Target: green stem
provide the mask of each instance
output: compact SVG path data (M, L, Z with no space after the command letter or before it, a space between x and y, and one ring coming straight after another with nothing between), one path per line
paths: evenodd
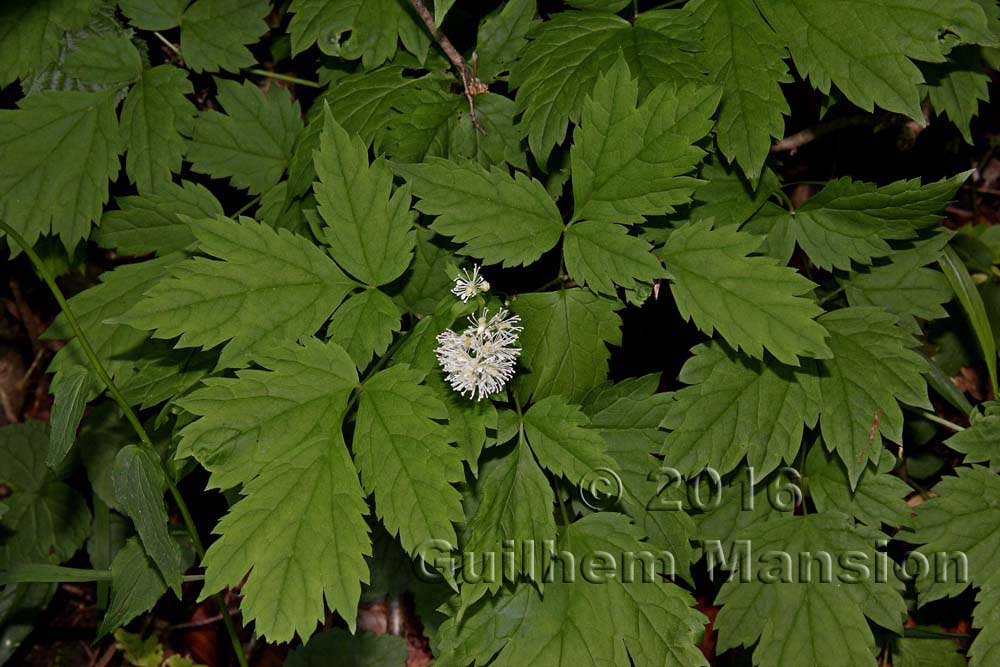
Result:
M37 253L15 229L5 222L0 221L0 229L22 248L55 298L72 329L84 353L98 377L105 385L109 394L119 405L143 446L149 449L155 456L155 460L161 460L149 436L135 413L111 377L95 351L58 285ZM187 531L200 558L204 558L205 550L186 504L174 482L172 473L164 467L168 488L183 518ZM230 618L227 624L234 649L241 667L247 667L247 661L243 649ZM216 597L221 610L228 609L220 592Z
M249 73L273 79L319 89L324 88L323 84L317 82L257 68L247 70Z
M154 35L164 44L179 57L183 57L182 53L178 47L168 40L158 31L154 31Z
M258 195L253 198L246 204L232 214L230 217L237 218L255 205L260 202L262 197L261 195Z
M915 410L914 412L923 418L956 432L960 432L966 430L966 428L936 415L936 414L930 412Z

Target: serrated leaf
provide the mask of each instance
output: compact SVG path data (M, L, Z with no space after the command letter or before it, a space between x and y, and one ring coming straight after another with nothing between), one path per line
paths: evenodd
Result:
M816 366L811 362L800 368L786 366L771 360L765 363L748 357L719 342L696 346L677 378L689 386L679 390L662 423L671 430L661 447L665 463L691 476L706 467L713 468L721 475L733 470L745 456L757 475L762 478L783 463L792 463L799 450L805 429L814 427L819 416L820 389Z
M424 85L410 86L400 94L395 106L399 112L390 116L381 146L394 160L410 163L425 161L427 157L438 157L473 160L485 167L506 163L517 168L527 170L526 157L521 147L524 130L513 122L518 109L513 101L501 95L488 93L477 95L474 100L477 118L485 133L481 133L472 123L466 98L447 89L442 82L428 82Z
M241 84L235 81L221 79L217 81L218 99L227 114L212 110L203 111L194 122L187 158L195 171L217 178L229 178L234 187L248 189L254 193L262 193L276 184L288 165L297 137L303 126L298 101L293 101L287 89L272 86L266 94L249 80Z
M11 495L4 500L8 509L0 521L0 569L6 569L19 564L52 562L59 563L66 561L82 546L89 530L91 517L85 500L62 480L67 471L63 470L52 471L44 464L49 437L47 424L39 421L29 421L0 428L0 483L11 489Z
M562 396L550 396L535 403L524 415L523 428L533 451L540 464L557 476L563 476L572 484L577 484L590 473L600 468L611 468L615 464L605 453L605 443L599 433L587 427L590 419L577 406L567 402Z
M971 120L978 115L980 101L989 101L989 77L983 70L978 47L964 46L951 51L947 62L939 64L927 64L922 68L927 79L925 89L937 116L947 116L956 126L968 144L974 144L971 132Z
M327 329L328 338L345 349L360 369L366 368L374 356L380 356L385 353L393 338L393 334L400 330L402 313L393 301L381 291L371 288L350 297L334 312Z
M379 144L376 140L395 114L394 108L404 99L409 88L421 85L422 79L405 78L403 66L387 65L376 70L357 72L338 79L317 100L309 111L310 128L322 119L324 109L327 105L339 124L349 132L357 134L366 142ZM312 166L312 149L304 156ZM315 141L318 146L319 129L317 128Z
M180 171L186 145L182 134L190 134L196 110L194 105L184 97L193 93L191 84L183 70L169 65L162 65L144 71L127 96L121 114L121 127L124 139L128 146L126 157L126 173L142 194L169 191L172 185L171 174Z
M431 158L420 164L393 164L395 171L404 177L420 199L415 208L426 214L439 216L430 228L463 244L462 252L482 259L485 264L503 263L504 268L530 264L558 243L563 229L561 214L541 183L519 172L511 177L505 168L492 167L488 170L470 161L451 161L438 158Z
M661 263L651 252L652 246L641 239L628 235L628 229L622 225L599 222L583 221L570 226L566 232L563 250L567 271L574 279L599 293L612 296L616 295L616 285L628 289L636 289L642 284L648 284L666 275Z
M162 578L143 550L136 537L128 540L123 548L118 551L111 565L112 578L110 603L98 631L99 638L129 623L133 618L150 610L167 590Z
M913 532L905 534L907 542L923 545L917 550L926 556L933 567L940 568L947 563L950 569L943 576L940 569L931 571L929 576L916 580L920 605L957 595L971 585L983 589L979 596L988 600L974 613L978 627L995 618L997 564L1000 553L1000 534L996 529L1000 516L1000 477L984 466L962 467L955 468L956 476L945 476L934 488L934 496L917 506ZM963 568L961 560L968 564ZM941 558L949 559L943 564Z
M873 267L863 272L853 272L843 284L849 304L853 306L878 306L900 317L901 324L912 330L917 326L913 318L929 320L947 317L947 312L942 306L953 298L954 293L946 278L941 272L924 266L940 260L949 235L941 234L919 243L914 248L892 253L889 264Z
M210 257L188 258L174 267L169 278L161 280L146 291L142 299L118 320L127 325L152 331L155 338L179 338L176 346L211 348L224 342L218 367L238 367L252 359L257 351L315 333L355 285L326 254L306 240L283 230L276 230L246 218L238 222L221 218L190 223L201 251Z
M365 631L352 635L339 628L312 635L308 642L289 653L286 663L287 667L325 667L334 663L344 667L384 667L390 665L403 665L407 659L407 643L404 637Z
M805 296L815 285L791 268L780 266L773 259L750 255L760 247L762 239L731 228L713 229L710 221L684 225L671 234L667 244L660 252L671 279L671 289L681 315L709 334L717 330L730 345L756 358L763 358L764 348L785 364L798 365L798 357L829 357L830 351L825 341L826 331L813 319L823 311Z
M528 583L476 603L460 623L452 617L442 625L436 637L441 667L455 667L472 662L507 667L530 664L570 667L577 665L643 665L662 664L696 666L708 664L694 644L705 619L690 607L691 596L671 583L647 581L645 573L634 573L633 580L623 581L627 567L620 564L610 577L602 574L599 585L582 579L576 569L567 574L565 561L557 558L553 563L552 583L546 583L543 596ZM641 553L648 548L625 516L615 513L597 513L579 520L566 529L559 547L575 554L574 563L599 551L616 559L627 553Z
M454 285L447 268L449 263L458 264L458 261L450 251L433 242L435 235L431 230L419 226L416 231L416 242L414 250L414 258L404 278L406 282L399 294L394 297L409 312L422 316L432 313Z
M415 239L408 187L399 188L392 192L392 173L381 158L368 165L368 146L359 137L348 134L327 110L323 126L320 148L315 154L314 162L319 181L314 187L323 224L320 229L321 238L330 248L330 253L345 270L361 281L373 287L389 283L403 273L411 261Z
M0 9L0 87L5 87L16 79L21 78L52 60L58 54L65 32L83 27L89 19L94 0L41 0L37 2L5 2Z
M127 34L104 36L93 36L83 40L76 49L67 54L63 68L66 74L85 83L103 86L123 86L135 81L142 75L143 65L139 52Z
M664 511L659 501L670 498L673 490L663 488L662 462L651 455L660 449L665 433L658 428L672 399L668 393L657 393L657 376L653 375L645 378L633 378L616 384L597 388L588 394L584 407L591 417L591 427L601 434L607 445L607 453L615 462L615 470L622 482L620 505L646 536L651 547L669 551L673 556L678 576L688 580L692 556L691 540L695 533L695 525L690 515L683 511Z
M852 489L847 470L842 462L816 443L812 447L806 460L803 472L807 479L812 500L818 512L837 511L845 513L873 528L879 528L883 522L894 528L911 524L911 511L904 499L913 491L902 479L891 474L895 461L885 456L878 465L868 465L861 474L856 486Z
M639 87L624 59L620 57L606 74L598 76L592 94L584 100L579 125L574 134L571 152L575 219L597 220L629 224L644 222L644 216L672 213L678 205L689 202L699 181L690 175L706 153L692 145L710 132L720 92L717 88L692 84L681 87L668 83L656 87L637 108Z
M819 381L821 394L820 426L827 449L837 452L847 468L852 489L856 487L868 461L878 464L883 451L882 436L896 443L902 443L903 416L898 402L931 410L923 373L926 367L924 358L911 349L916 343L909 334L899 327L897 318L879 308L851 307L827 313L818 320L830 333L829 344L834 356L820 362L821 372Z
M94 239L102 248L115 249L119 254L139 256L154 253L163 256L191 248L196 241L188 219L218 218L224 214L222 206L211 192L203 186L189 181L182 181L180 186L168 181L158 185L155 192L147 192L143 195L119 197L115 200L119 210L106 211L94 235Z
M144 292L166 276L169 269L181 259L181 255L174 254L136 264L124 265L101 275L101 283L69 299L69 304L96 353L115 382L126 382L134 367L134 361L148 338L148 334L128 326L108 322L113 318L121 316L139 302ZM47 370L56 374L53 384L57 388L69 368L76 367L90 368L90 364L78 340L73 339L58 351ZM65 315L61 313L42 337L49 339L72 339L75 334ZM93 392L103 389L94 377Z
M317 43L321 52L350 60L361 58L364 69L372 69L393 58L397 51L397 41L401 40L405 48L422 62L426 55L430 40L425 27L409 4L401 0L294 0L289 9L294 16L289 27L294 55Z
M694 27L689 13L679 10L661 10L642 13L633 24L613 14L597 12L559 12L530 34L532 40L511 70L511 86L518 89L516 101L525 112L522 121L528 128L528 139L531 150L540 164L546 163L552 147L564 140L569 121L578 122L584 97L590 93L599 73L608 70L620 56L625 58L631 70L640 74L639 89L642 97L658 84L668 80L678 83L702 78L688 42L683 41L670 29L675 26Z
M889 3L869 2L865 0L838 0L834 2L759 0L757 4L766 19L787 45L799 73L823 93L830 93L832 83L854 104L866 111L872 111L875 106L922 120L920 86L924 79L913 60L941 63L952 44L944 35L954 35L958 41L966 43L993 43L982 8L967 0L949 0L930 6L919 0L905 0ZM871 27L878 26L877 34Z
M952 639L945 639L904 637L895 640L892 645L892 667L965 667L969 664L966 659L958 650L957 642Z
M115 179L119 171L119 154L121 147L113 92L89 93L70 91L48 91L21 100L17 110L0 110L0 152L5 156L0 162L0 215L32 245L44 234L58 235L68 251L72 252L78 242L86 237L108 199L108 181Z
M717 153L710 153L703 162L699 176L705 183L696 190L693 197L694 203L691 209L690 219L695 222L713 219L718 227L743 224L749 220L768 203L769 198L779 192L781 184L774 172L766 168L760 173L755 188L750 186L738 167L726 165L723 158Z
M465 566L482 578L480 582L466 582L461 589L462 605L472 604L488 591L492 595L513 575L515 581L523 575L527 580L542 581L545 564L543 557L546 543L556 540L556 529L553 513L555 498L548 480L536 462L525 440L521 438L514 447L503 455L484 463L475 491L477 506L467 522L467 535L461 550L475 559ZM501 554L512 553L512 563L501 565ZM487 558L492 559L492 573L487 563Z
M367 581L368 568L363 557L371 554L366 501L341 432L348 397L358 382L354 364L341 347L306 338L304 345L289 344L258 353L254 361L266 370L242 370L233 378L214 378L180 402L183 408L201 417L183 430L177 456L193 455L213 473L211 484L227 488L243 481L242 497L215 528L220 537L209 549L204 560L206 576L202 599L228 585L236 585L251 571L242 589L244 617L255 622L258 634L276 642L309 637L324 616L324 599L354 630L361 583Z
M183 570L181 550L169 533L168 518L163 499L167 483L162 467L150 452L135 445L129 445L119 451L115 458L112 476L115 495L119 507L132 519L146 552L155 563L165 582L180 597L181 578Z
M502 73L510 70L528 42L527 36L536 22L536 0L510 0L482 20L478 29L476 47L479 63L478 77L485 82L493 81Z
M432 540L443 540L449 544L457 544L456 533L452 524L463 520L461 497L452 484L465 478L457 449L449 445L447 429L436 421L447 417L447 410L430 388L420 384L424 374L401 364L381 371L365 381L357 412L353 449L366 491L374 493L376 512L391 535L399 534L403 547L411 554L423 554Z
M257 60L245 46L255 42L268 29L264 19L271 10L271 4L266 0L197 0L185 10L181 18L181 47L186 65L196 72L225 70L234 71L253 65Z
M520 361L529 371L519 378L518 392L525 398L532 397L539 399L562 393L571 400L580 397L590 389L602 383L607 377L610 351L605 344L621 345L621 319L615 312L622 307L619 303L595 295L583 289L568 289L552 292L521 294L511 301L511 309L521 317L524 329L519 340L522 350Z
M76 439L76 433L86 405L92 381L91 372L87 367L75 366L68 369L61 382L55 385L52 391L54 397L50 419L50 439L45 463L52 469L59 466L72 447Z
M833 655L839 663L876 666L875 640L865 618L900 635L906 606L900 592L904 585L892 576L884 582L870 572L868 576L859 575L843 565L842 554L850 553L873 566L877 557L874 546L885 537L878 531L857 526L845 515L834 512L805 516L788 516L746 529L738 536L750 540L749 580L731 579L724 584L716 600L722 607L714 622L719 632L718 651L757 644L753 651L753 661L762 667L776 667L792 664L830 664ZM817 552L825 552L833 556L829 580L818 573ZM789 554L790 560L786 562L770 554ZM848 584L842 577L855 577Z
M134 25L144 30L154 31L159 30L167 30L179 25L185 7L189 0L119 0L118 4L123 12L131 21Z
M731 163L735 161L755 186L769 152L772 137L781 138L784 132L784 117L790 110L779 84L792 81L784 60L786 55L771 27L763 20L753 2L746 0L705 0L687 5L688 9L705 22L703 38L709 47L701 54L713 80L724 88L717 125L717 139L720 150Z
M945 443L948 447L964 454L966 463L972 463L992 460L1000 451L1000 405L994 401L991 401L983 405L983 412L975 411L970 418L970 426L947 439Z
M788 226L788 232L816 265L825 269L850 269L852 260L867 265L874 258L889 254L892 250L887 241L915 238L920 229L938 223L944 210L968 175L964 173L922 187L918 180L898 181L882 187L874 184L854 181L846 177L830 182L822 190L775 224Z

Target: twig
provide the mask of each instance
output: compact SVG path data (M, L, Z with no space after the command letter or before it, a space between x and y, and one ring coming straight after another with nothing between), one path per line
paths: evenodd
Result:
M262 76L277 80L318 89L323 88L323 84L314 81L308 80L293 76L279 73L268 70L257 68L246 70L251 74Z
M770 150L771 154L785 152L793 155L803 146L830 133L846 128L864 125L873 121L873 116L865 114L858 114L834 119L803 130L787 137L774 144Z
M431 36L436 40L451 62L459 71L464 89L464 94L468 102L471 120L479 133L485 136L487 133L479 121L474 107L474 96L488 92L488 86L484 83L473 73L469 72L469 66L450 41L436 26L432 16L421 0L411 0L411 3L422 19L430 32Z
M211 625L223 620L227 617L220 613L213 616L171 626L168 632L174 632L174 631L195 629ZM227 611L229 617L240 612L238 608L231 608Z

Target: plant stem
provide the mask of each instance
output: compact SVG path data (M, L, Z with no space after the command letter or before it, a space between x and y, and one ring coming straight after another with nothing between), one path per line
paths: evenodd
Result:
M249 73L269 78L286 82L318 89L323 88L323 84L317 82L258 68L247 70Z
M113 381L105 367L95 351L58 285L39 256L20 234L5 222L0 221L0 229L22 248L50 290L66 317L84 353L98 377L105 385L109 394L116 401L144 447L151 451L155 456L155 460L160 461L160 457L145 429L120 390ZM163 466L169 490L183 518L187 531L200 558L204 557L205 551L188 508L173 479L172 473ZM247 661L235 627L230 620L227 626L237 658L241 667L247 667ZM221 608L226 609L224 597L220 593L215 596Z
M259 203L262 198L262 195L257 195L239 209L233 213L230 217L235 218L241 215L258 203Z
M154 30L154 35L165 45L179 57L183 57L182 53L178 47L164 37L160 32Z
M918 410L914 410L915 413L927 420L938 424L958 433L967 429L966 428L930 412Z

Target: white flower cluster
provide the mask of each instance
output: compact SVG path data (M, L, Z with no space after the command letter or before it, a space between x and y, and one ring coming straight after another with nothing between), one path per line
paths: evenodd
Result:
M501 391L514 374L515 363L521 351L516 345L521 329L519 316L509 314L507 310L502 309L491 316L486 308L478 315L468 317L469 325L461 334L448 329L438 335L436 355L449 383L455 391L478 400ZM480 291L488 290L488 284L478 275L479 268L475 267L471 276L465 271L465 278L458 278L453 292L466 302Z
M480 266L474 265L471 275L467 269L463 269L463 275L456 278L454 287L452 288L451 292L461 299L463 303L467 303L471 299L481 293L489 291L490 287L489 283L480 276Z

